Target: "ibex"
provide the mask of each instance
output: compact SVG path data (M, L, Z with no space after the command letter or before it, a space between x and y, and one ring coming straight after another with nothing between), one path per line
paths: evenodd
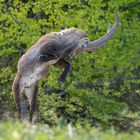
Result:
M37 43L32 46L20 59L18 63L18 70L15 78L13 84L12 88L18 114L19 121L20 120L22 120L22 114L21 101L25 98L27 98L29 103L29 121L32 122L36 104L38 89L38 81L47 75L50 66L53 65L60 67L64 67L64 71L60 77L60 81L63 82L65 81L70 69L73 56L84 52L92 52L99 48L103 47L106 43L113 35L117 29L119 25L119 19L118 14L116 20L116 21L112 28L107 30L109 31L102 37L97 40L93 41L88 41L87 35L86 35L85 31L75 28L66 29L59 32L52 32L45 35L39 39Z

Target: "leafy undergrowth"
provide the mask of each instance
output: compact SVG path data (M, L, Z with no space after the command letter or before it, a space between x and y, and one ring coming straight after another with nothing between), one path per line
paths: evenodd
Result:
M0 140L67 140L80 140L123 140L139 140L140 138L140 133L136 132L131 133L125 132L127 133L120 133L116 132L113 128L108 129L110 130L102 131L102 130L98 128L92 128L88 126L82 127L83 126L79 126L73 127L73 126L69 124L66 126L57 125L56 127L49 127L46 125L39 124L31 126L31 125L27 123L23 123L21 124L18 122L3 122L1 123L0 124Z
M140 60L140 41L139 37L140 25L140 9L138 0L121 0L117 1L111 0L77 0L73 1L67 0L55 0L51 1L47 0L34 1L20 0L1 0L0 5L0 69L0 121L2 120L17 119L16 109L11 92L12 87L12 83L16 74L18 61L21 56L44 34L54 31L59 31L71 27L76 27L87 32L87 34L90 40L95 40L102 36L106 33L107 26L106 22L109 22L112 27L115 20L114 10L119 12L121 25L115 33L113 38L108 42L104 48L100 49L93 53L85 53L75 56L72 63L72 72L63 86L62 91L57 91L58 83L58 78L62 73L63 69L59 70L55 67L51 67L48 76L40 81L37 110L36 113L36 121L39 125L31 127L27 124L11 123L0 123L0 139L14 140L27 139L62 139L84 139L88 140L93 139L108 139L106 140L115 139L140 139L138 132L140 132ZM57 126L60 118L64 123L63 127ZM70 123L77 128L71 128L66 125ZM48 124L50 127L45 126L40 124ZM77 125L84 126L84 130L82 127L77 127ZM85 127L88 123L91 127ZM114 129L109 130L112 126ZM100 131L96 129L100 127ZM91 128L92 126L97 128Z

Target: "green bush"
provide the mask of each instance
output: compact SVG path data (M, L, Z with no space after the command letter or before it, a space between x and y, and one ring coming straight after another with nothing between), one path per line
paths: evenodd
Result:
M2 116L5 112L11 111L15 112L15 108L12 97L11 91L11 87L16 71L17 63L22 54L29 48L43 35L52 31L59 31L64 28L75 27L80 28L86 31L91 41L94 40L105 34L107 27L106 20L111 23L112 26L115 21L115 17L114 10L119 11L121 25L115 34L113 39L108 42L105 47L93 53L86 53L75 57L73 61L73 71L64 87L64 95L60 95L60 91L54 90L54 92L51 96L46 93L46 88L47 90L50 86L52 89L57 88L58 84L57 80L62 70L52 67L47 78L44 78L40 83L38 103L37 120L40 122L44 122L52 125L58 123L59 119L62 119L65 123L69 122L83 124L89 123L93 125L99 124L106 127L113 125L128 129L123 127L127 119L129 119L130 125L133 118L139 118L140 104L139 98L140 96L140 62L139 64L140 56L140 51L139 46L140 42L139 38L140 22L140 12L139 3L135 0L121 0L117 1L111 0L100 1L94 0L77 0L73 1L65 0L42 0L38 1L1 0L0 7L0 53L0 107L1 105L0 111ZM119 125L115 125L116 122L124 122L122 123L116 123Z
M4 123L0 123L0 140L7 140L11 139L18 140L31 140L29 139L36 140L55 140L53 139L62 140L72 140L70 139L76 140L80 140L78 139L85 140L99 140L97 139L104 140L127 140L131 140L133 139L138 140L140 139L140 135L138 132L128 133L118 133L112 128L103 132L94 128L91 128L88 126L83 127L78 125L75 127L70 124L67 125L62 127L61 125L58 125L54 127L49 127L46 125L39 125L39 124L32 126L26 123L18 124L20 123L14 122L2 122Z

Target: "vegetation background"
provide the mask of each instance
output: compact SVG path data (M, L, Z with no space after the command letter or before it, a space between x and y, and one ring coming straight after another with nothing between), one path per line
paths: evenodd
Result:
M0 140L12 138L15 139L60 139L95 139L140 139L140 54L140 0L1 0L0 3L0 122ZM43 35L49 32L56 31L71 27L75 27L80 28L86 31L91 41L94 40L104 35L107 30L107 22L109 22L112 26L115 21L115 16L114 11L119 11L121 25L115 34L113 39L108 42L105 47L93 53L86 53L76 56L73 61L73 71L64 86L65 92L61 95L56 89L58 85L58 78L62 71L54 67L51 68L48 77L44 78L40 83L37 112L36 113L36 124L38 124L38 128L32 128L32 131L28 131L29 129L28 125L16 123L16 124L5 122L11 120L16 120L16 111L12 96L11 87L17 69L16 69L19 58ZM51 127L46 128L46 124ZM67 127L67 124L72 124ZM69 135L67 136L67 131Z

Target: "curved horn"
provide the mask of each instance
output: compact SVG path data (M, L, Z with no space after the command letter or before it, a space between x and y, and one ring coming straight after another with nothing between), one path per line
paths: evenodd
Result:
M77 48L76 53L77 54L84 52L90 52L95 51L95 50L100 48L104 46L108 40L112 38L114 33L115 33L117 29L120 24L120 22L118 14L116 12L116 21L111 29L109 29L111 27L108 27L108 29L107 33L102 37L94 41L89 42L86 47L82 48Z

